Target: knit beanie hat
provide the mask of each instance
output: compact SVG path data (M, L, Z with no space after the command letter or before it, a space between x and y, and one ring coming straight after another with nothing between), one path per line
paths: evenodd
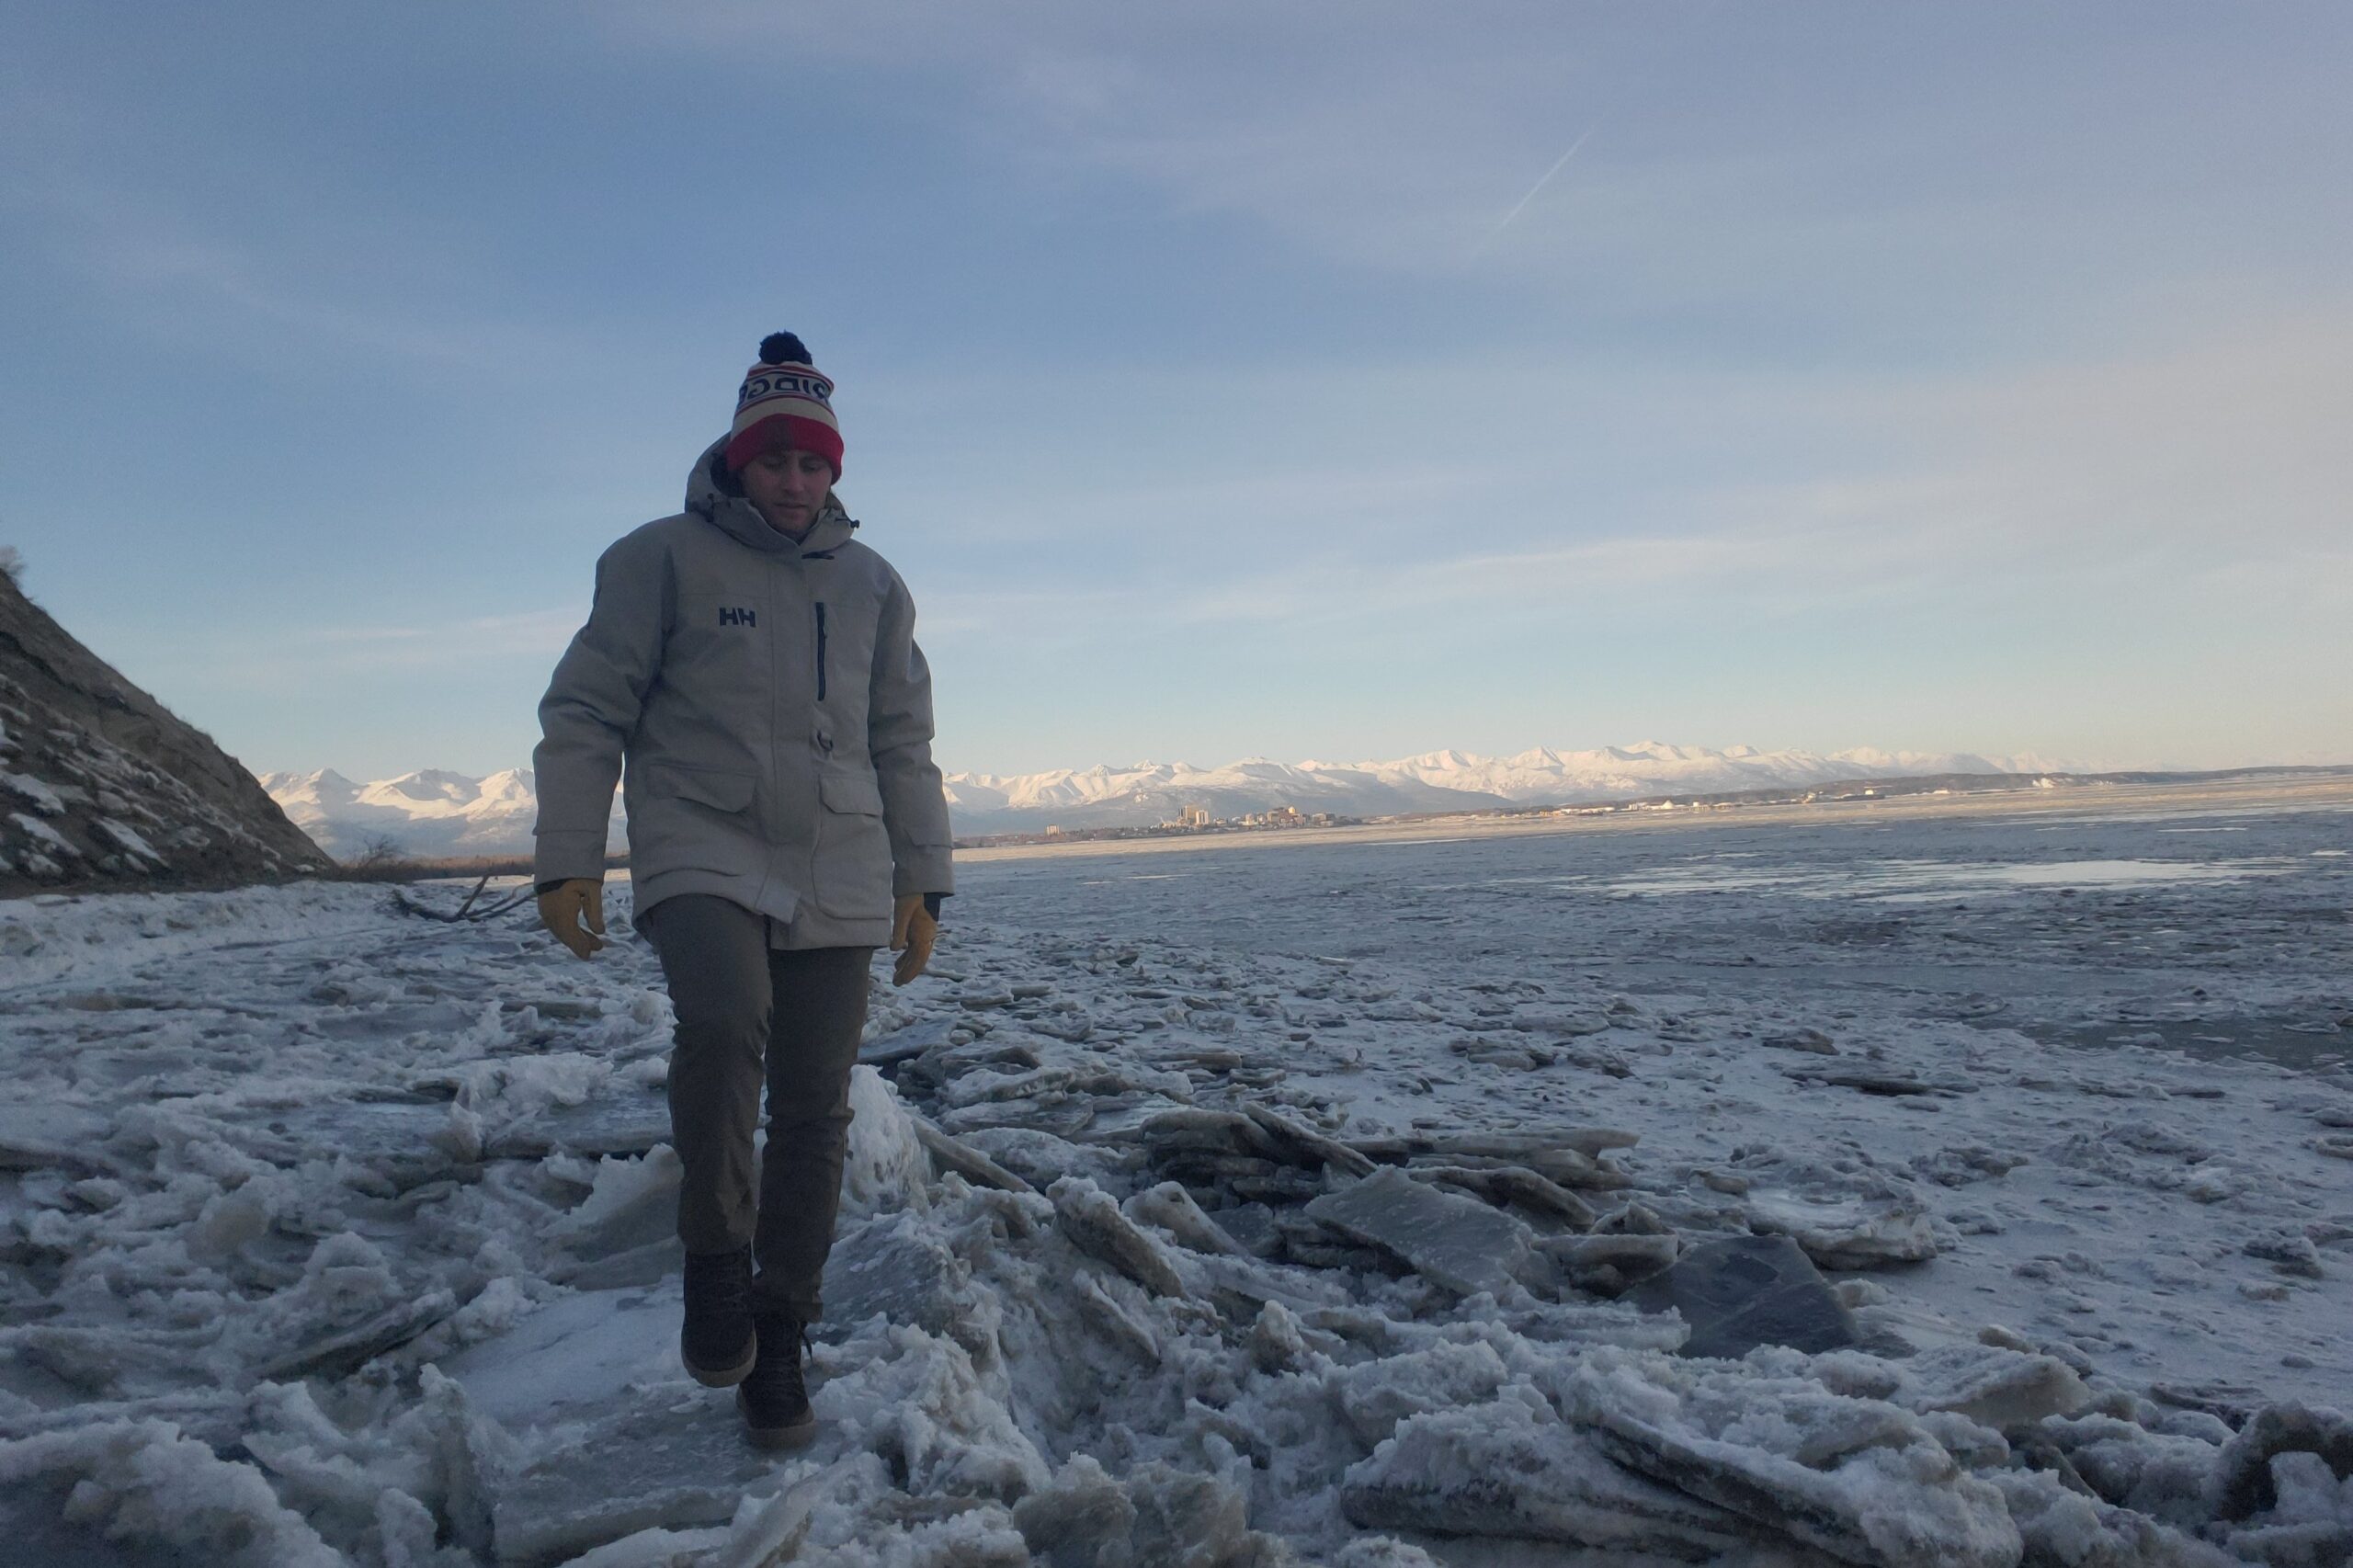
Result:
M797 448L824 456L838 480L842 470L843 440L829 401L835 384L812 366L808 350L796 335L776 332L761 341L760 361L748 371L741 387L731 436L723 458L730 471L737 472L771 447Z

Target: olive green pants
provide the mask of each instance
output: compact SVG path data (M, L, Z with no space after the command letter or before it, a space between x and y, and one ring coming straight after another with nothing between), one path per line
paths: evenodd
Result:
M682 1163L677 1233L688 1253L723 1253L753 1244L756 1258L755 1303L810 1322L821 1317L823 1267L833 1239L849 1126L848 1082L867 1013L871 947L771 950L765 916L717 896L685 893L649 909L642 923L661 958L676 1019L667 1085L675 1149ZM755 1136L763 1083L767 1096L767 1140L756 1172Z

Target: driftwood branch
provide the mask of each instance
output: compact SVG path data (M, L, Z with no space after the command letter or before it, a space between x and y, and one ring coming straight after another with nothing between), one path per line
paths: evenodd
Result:
M535 895L535 888L528 882L479 909L475 908L490 880L490 874L483 874L454 912L438 910L410 898L405 891L396 888L392 892L393 905L403 913L446 923L479 923L497 917L521 905Z

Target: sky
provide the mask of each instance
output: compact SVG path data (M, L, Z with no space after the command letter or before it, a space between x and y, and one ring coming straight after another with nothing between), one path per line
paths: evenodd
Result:
M1963 5L1194 0L1181 6L748 0L53 6L0 0L0 542L21 551L27 589L84 642L256 770L333 767L354 778L528 766L538 701L611 540L671 511L765 333L795 330L837 385L846 504L912 586L935 676L942 765L999 774L1138 761L1345 760L1631 743L2017 753L2111 767L2353 760L2353 9L2337 4Z

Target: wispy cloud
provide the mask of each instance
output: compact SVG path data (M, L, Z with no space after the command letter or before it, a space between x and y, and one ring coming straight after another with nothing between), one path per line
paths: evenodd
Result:
M495 668L549 668L584 619L585 608L527 610L507 614L362 626L313 625L239 628L233 642L225 642L204 662L209 676L227 684L252 684L282 688L290 682L311 685L363 676L372 679L441 675Z
M1149 580L1111 586L1098 562L1072 573L1067 595L1035 584L1002 599L988 587L985 556L960 574L955 613L938 628L948 638L1009 626L1075 645L1135 628L1401 621L1426 608L1556 610L1607 605L1637 589L1733 593L1738 603L1794 613L1809 606L2044 595L2069 585L2107 596L2157 587L2169 597L2194 575L2247 590L2268 578L2285 598L2309 599L2313 562L2347 550L2342 497L2353 492L2353 457L2337 436L2353 402L2353 301L2237 320L2196 342L1995 373L1901 378L1822 375L1793 390L1772 379L1655 374L1620 390L1622 400L1677 410L1690 437L1657 455L1663 466L1688 459L1690 478L1599 496L1583 491L1578 450L1560 445L1517 461L1477 441L1476 416L1425 433L1466 448L1459 461L1433 468L1403 452L1379 461L1066 494L1027 515L1035 528L1081 542L1113 527L1178 544L1153 554ZM1781 440L1813 456L1788 479L1709 464L1711 445L1735 439L1747 449ZM1438 366L1448 385L1501 384L1501 403L1522 395L1509 366ZM1302 382L1284 377L1279 397L1297 404Z
M16 210L28 244L51 251L64 274L108 291L119 313L140 313L233 357L252 352L256 335L324 353L355 351L383 358L464 369L474 373L510 373L548 346L540 334L460 305L468 281L460 244L425 217L347 188L326 194L257 177L236 197L264 210L238 211L212 192L144 176L144 161L124 155L119 131L55 90L0 119L0 133L43 148L40 159L0 161L0 210Z
M969 590L945 596L943 612L926 608L926 634L944 643L1013 634L1043 646L1082 646L1144 630L1213 632L1220 627L1273 626L1302 639L1339 625L1406 627L1429 610L1569 616L1623 607L1626 593L1652 588L1687 592L1737 583L1754 604L1774 597L1796 605L1850 595L1895 573L1925 577L1940 552L1916 535L1877 532L1866 528L1818 524L1773 531L1698 533L1673 537L1618 537L1518 551L1474 551L1429 558L1286 563L1186 583L1157 582L1123 588L1029 589L1005 594Z
M2028 6L1937 37L1960 52L1947 68L1922 59L1922 16L1901 8L1803 17L1694 0L1631 6L1485 1L1442 14L1413 0L1273 6L1232 0L1154 8L1044 0L1007 9L892 1L822 10L742 0L688 0L655 10L609 4L597 14L621 47L693 50L717 62L774 62L900 77L928 115L952 119L977 154L1049 183L1066 171L1108 174L1158 196L1173 212L1235 215L1336 267L1387 269L1448 282L1497 278L1592 312L1633 314L1738 309L1928 331L1938 317L1978 324L1982 335L2034 335L2132 307L2101 278L2192 278L2217 265L2262 266L2307 283L2333 276L2345 199L2314 195L2311 157L2281 158L2277 103L2335 93L2321 66L2342 27L2313 27L2303 49L2279 47L2301 25L2180 8L2142 30L2075 27ZM1540 222L1539 196L1574 154L1579 176L1574 222ZM1564 134L1608 119L1607 153L1556 154ZM2243 48L2274 70L2180 69ZM1518 172L1547 157L1552 170L1531 188Z

